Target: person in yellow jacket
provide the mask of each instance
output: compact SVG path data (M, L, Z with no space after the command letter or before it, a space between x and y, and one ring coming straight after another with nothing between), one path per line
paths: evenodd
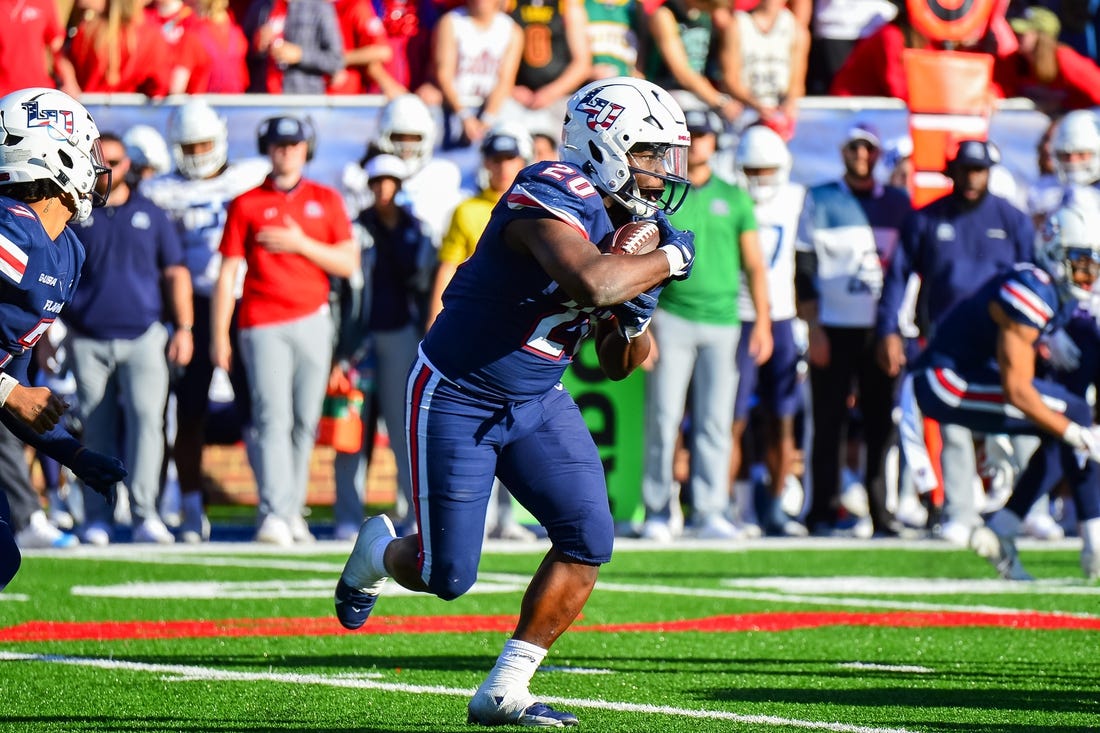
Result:
M533 162L533 145L531 135L523 125L515 122L499 122L486 135L480 147L482 165L478 177L480 193L459 203L454 212L439 249L439 264L428 309L426 329L430 327L442 309L442 295L459 265L472 254L489 220L493 208L521 170Z

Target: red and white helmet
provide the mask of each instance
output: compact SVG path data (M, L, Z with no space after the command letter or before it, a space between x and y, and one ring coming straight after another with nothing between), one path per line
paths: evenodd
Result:
M106 202L96 191L96 181L101 176L110 176L110 169L104 165L99 145L99 129L86 108L67 94L58 90L46 88L28 88L9 93L0 100L0 182L20 183L41 180L53 180L73 202L74 214L69 221L83 221L91 214L93 206L101 206Z
M569 99L563 127L562 160L576 166L595 183L598 188L639 217L650 217L659 209L671 213L678 209L690 184L687 179L687 150L690 144L690 137L682 108L667 91L646 80L628 77L615 77L589 83ZM656 175L667 183L659 201L643 197L634 174ZM630 153L640 146L661 156L660 172L632 166Z

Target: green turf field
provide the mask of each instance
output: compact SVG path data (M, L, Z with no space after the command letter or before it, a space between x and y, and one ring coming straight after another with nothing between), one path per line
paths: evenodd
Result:
M1019 585L996 580L987 564L970 553L935 543L766 540L717 551L717 545L677 545L661 552L639 542L621 541L581 619L557 644L531 685L536 696L579 715L582 730L605 732L799 731L1063 733L1100 730L1100 585L1080 581L1076 544L1024 545L1023 562L1041 580ZM476 589L451 604L389 587L364 630L345 633L332 617L331 591L350 545L323 543L304 550L274 551L243 544L156 548L124 544L101 550L28 553L18 576L0 598L0 731L311 732L319 733L465 731L465 704L507 639L525 582L542 555L535 545L490 545Z

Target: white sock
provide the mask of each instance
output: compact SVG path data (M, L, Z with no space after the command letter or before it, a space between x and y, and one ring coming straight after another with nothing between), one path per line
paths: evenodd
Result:
M379 539L370 549L370 561L372 569L376 572L384 576L389 575L384 563L384 555L389 543L393 541L393 537L386 536Z
M479 688L479 692L484 691L512 690L519 689L527 692L531 678L549 651L545 649L516 639L510 639L506 643L493 668Z

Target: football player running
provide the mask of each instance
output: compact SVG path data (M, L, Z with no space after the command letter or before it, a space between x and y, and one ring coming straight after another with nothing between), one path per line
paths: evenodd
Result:
M209 401L207 397L215 370L210 357L210 307L213 288L222 264L219 248L230 200L262 183L272 167L265 157L228 162L228 125L206 101L193 99L175 109L169 119L168 132L176 172L143 182L141 192L166 211L176 224L184 246L185 259L193 285L193 358L175 381L177 429L172 454L177 469L182 500L183 518L180 537L186 543L208 541L210 529L204 508L201 463ZM236 406L243 420L249 420L249 397L243 367L236 357L230 374Z
M68 406L46 388L30 388L27 371L33 347L51 325L76 288L85 257L84 247L66 225L87 219L94 206L103 206L111 175L99 152L99 130L86 108L63 92L45 88L30 88L13 92L0 99L0 334L0 408L0 421L20 439L72 469L84 483L113 500L116 483L127 475L120 460L87 449L57 423ZM11 531L9 506L4 492L0 492L0 589L4 588L19 569L20 555Z
M494 476L498 476L544 527L552 544L526 591L514 633L468 706L468 721L479 725L577 726L577 717L535 700L528 683L553 643L580 613L594 586L600 565L610 561L614 533L600 456L575 403L559 381L583 337L593 331L602 369L610 379L622 379L648 355L651 341L646 329L661 288L671 278L686 278L694 258L693 235L673 229L664 216L676 210L687 190L686 151L690 140L682 110L667 92L645 80L620 77L590 83L569 99L563 130L562 162L542 161L524 169L497 206L472 256L460 266L443 296L443 310L421 344L420 356L409 375L406 425L419 533L397 539L385 515L364 522L335 591L337 617L347 629L359 628L366 621L387 576L406 588L451 600L467 592L476 580L486 511ZM632 218L655 218L662 233L661 248L639 256L604 256L598 244Z
M940 422L959 424L982 433L1035 434L1043 439L1019 479L1008 502L970 535L970 547L993 564L1004 579L1032 580L1020 562L1015 543L1024 516L1039 495L1050 486L1049 473L1062 471L1073 492L1080 518L1083 543L1081 566L1089 579L1100 577L1100 428L1092 424L1092 412L1086 400L1056 382L1035 377L1036 345L1040 337L1063 329L1079 306L1088 306L1100 269L1100 212L1070 200L1050 215L1036 238L1036 260L1042 267L1019 263L1012 271L996 276L951 311L914 367L914 393L923 414Z

